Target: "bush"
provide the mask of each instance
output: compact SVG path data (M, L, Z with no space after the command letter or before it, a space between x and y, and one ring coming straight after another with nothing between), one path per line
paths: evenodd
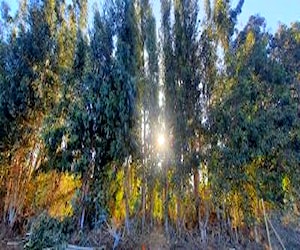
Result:
M41 249L51 247L58 247L63 245L68 239L70 234L74 229L71 223L70 218L67 218L62 221L51 217L43 212L36 220L32 225L30 235L28 240L25 245L25 249Z

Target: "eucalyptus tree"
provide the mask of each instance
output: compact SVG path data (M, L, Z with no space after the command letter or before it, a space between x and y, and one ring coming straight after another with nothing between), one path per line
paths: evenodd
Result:
M1 38L0 43L0 166L0 198L2 202L0 204L0 214L2 217L4 205L4 199L6 191L6 179L8 171L9 157L8 157L12 144L15 140L14 137L16 136L13 132L13 126L12 119L9 119L9 109L5 105L5 101L8 101L5 96L6 91L8 87L7 74L5 67L6 57L6 53L9 48L9 44L6 40L6 36L9 35L10 30L9 28L10 16L9 12L10 10L7 4L2 3L1 8L1 19L0 23L1 27L0 34Z
M213 6L210 0L204 1L204 15L201 21L201 31L197 38L198 40L198 49L197 54L199 58L198 61L198 69L197 73L198 85L197 93L195 103L195 115L196 113L194 124L194 137L191 145L192 149L191 162L193 164L193 174L194 198L195 204L197 225L199 228L201 235L201 240L206 243L207 239L207 231L209 220L209 216L211 212L208 199L203 194L205 191L210 189L210 175L210 170L208 164L211 156L208 149L210 148L212 135L210 129L209 113L215 87L220 79L220 71L218 71L218 53L219 35L217 31L213 16L214 11ZM200 179L200 172L202 177ZM199 194L199 189L201 190Z
M44 1L23 1L20 7L16 27L11 33L9 40L9 50L4 60L6 64L7 83L4 92L6 97L1 100L1 108L8 111L6 116L10 119L10 126L16 137L13 142L9 153L13 156L9 162L11 172L15 178L22 178L21 185L8 187L6 207L9 211L8 220L12 225L22 208L27 186L31 179L32 174L42 166L46 169L60 168L65 163L59 161L62 147L63 128L66 117L66 105L70 104L66 101L67 79L73 65L73 58L75 53L77 25L74 13L75 5L68 5L68 14L64 2L46 0ZM17 201L12 201L9 197L18 197L19 205L13 204ZM70 51L62 47L68 43Z
M51 165L54 165L61 170L65 170L80 174L82 178L82 185L77 214L78 224L81 229L87 224L93 227L105 210L107 210L107 184L103 178L107 178L107 165L112 159L110 152L110 148L113 138L114 124L111 115L115 115L118 111L110 106L110 97L114 88L112 76L113 64L113 34L114 24L110 16L105 14L106 8L101 14L98 10L94 14L94 23L93 28L90 33L90 43L88 43L83 30L78 24L73 60L69 67L64 69L64 77L66 85L64 91L64 99L58 108L59 118L54 117L57 121L61 120L63 113L63 119L64 123L51 129L46 136L47 140L53 142L48 145L49 157L52 161ZM64 144L64 148L60 147Z
M115 91L111 95L110 101L117 104L117 111L114 116L114 140L111 145L110 151L114 160L123 163L125 175L124 181L125 203L125 209L126 213L125 222L127 233L130 233L130 226L129 219L130 215L129 202L130 187L129 184L130 164L131 158L137 156L139 146L138 129L137 94L137 86L139 79L139 71L141 63L138 49L139 45L139 32L137 24L137 16L135 6L135 1L129 0L123 0L118 2L117 0L116 11L119 15L118 24L116 28L116 44L114 74L114 79Z
M7 191L5 199L5 220L13 227L17 217L21 214L26 191L26 186L30 180L32 173L41 165L42 149L43 145L41 135L44 119L51 111L52 107L57 103L57 97L53 93L57 91L58 85L55 71L53 67L54 58L52 49L55 44L54 38L51 34L45 11L46 3L43 2L39 4L33 2L28 5L28 14L24 18L24 25L18 25L19 31L12 32L8 40L7 52L4 58L6 79L2 84L1 109L9 126L7 133L7 137L10 145L8 149L7 162L10 166L9 174L18 185L13 185L7 186ZM21 182L16 178L21 178Z
M213 159L212 170L218 177L214 185L224 192L236 192L245 191L239 194L244 215L244 220L256 218L255 212L260 198L272 202L276 205L280 205L284 191L281 185L286 176L290 177L291 168L298 160L295 154L294 146L297 139L298 123L297 106L291 97L287 71L276 60L270 56L269 46L271 39L271 35L264 31L264 19L255 16L250 18L244 30L239 33L232 45L233 57L228 67L228 76L225 81L227 86L217 98L211 110L211 128L216 137L213 147L215 159ZM227 181L220 182L219 177Z
M176 59L174 62L175 68L175 85L177 105L176 120L174 128L174 148L176 157L175 161L176 169L176 178L179 192L184 192L181 188L187 185L183 183L190 181L188 179L189 173L193 173L195 177L195 198L198 199L198 194L199 177L198 179L199 156L196 147L197 136L196 134L201 121L201 116L199 104L200 93L199 89L200 79L200 73L199 68L200 64L199 57L199 44L198 40L199 32L199 18L198 13L199 7L197 1L186 1L176 0L174 3L174 54ZM180 211L180 205L182 198L182 194L178 193L178 217L179 228L181 228L182 221L182 211ZM195 201L196 205L196 210L199 211L199 204Z
M156 157L155 141L158 125L159 109L158 102L159 84L158 53L157 46L156 23L149 0L140 0L140 17L139 21L140 27L140 52L142 59L139 85L138 90L140 94L140 98L142 117L142 134L141 132L142 140L143 153L142 186L142 229L144 229L146 216L147 190L149 195L150 203L150 219L152 222L152 217L153 203L152 194L155 182L154 178L154 169L156 166Z
M177 110L176 89L175 84L174 71L174 62L173 39L172 35L171 12L171 8L172 4L170 0L161 0L161 40L162 52L163 72L162 76L163 82L165 99L164 110L165 123L167 135L167 139L172 145L172 138L174 135L174 128L176 121L175 119ZM169 197L168 172L168 167L169 161L167 161L164 166L165 170L164 190L165 194L164 209L164 220L165 230L167 234L169 231L169 216L168 212L169 206Z
M272 38L270 45L271 50L270 53L271 58L277 61L282 68L283 66L286 76L285 82L290 88L290 97L292 98L290 106L294 105L298 105L298 120L300 116L300 65L298 60L300 51L300 24L298 21L287 26L285 25L280 25L276 33ZM296 185L297 181L298 173L297 162L299 161L299 157L295 154L299 146L299 127L294 126L290 133L290 155L287 159L289 163L289 172L288 177L290 184L289 188L287 190L292 197L299 196L299 190Z
M65 124L55 129L47 135L47 141L53 139L57 142L50 151L54 153L51 158L57 157L57 147L65 143L65 148L61 152L58 160L62 169L70 170L82 175L82 186L78 216L80 229L84 227L87 215L87 221L90 225L103 215L102 211L107 211L110 194L108 192L110 183L106 183L109 176L109 163L116 162L118 166L124 163L125 176L124 180L126 212L126 227L129 232L129 218L130 214L129 203L129 170L130 155L135 156L138 146L136 99L139 63L139 58L137 48L139 34L137 28L135 8L134 1L119 1L107 2L102 12L95 12L93 28L90 33L90 45L86 41L80 28L78 28L73 60L63 68L67 86L65 91L66 103L61 105L63 109L69 104L65 117ZM57 132L59 140L55 140Z

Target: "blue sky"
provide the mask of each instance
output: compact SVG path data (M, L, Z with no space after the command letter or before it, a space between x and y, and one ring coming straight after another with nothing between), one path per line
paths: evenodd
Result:
M250 16L253 15L258 14L266 19L267 25L267 30L274 32L276 31L279 23L283 23L289 25L291 22L300 21L300 0L245 0L241 15L239 16L238 23L238 28L240 29L245 26ZM157 15L160 11L160 0L152 0L153 8ZM239 0L231 0L233 6L235 7L238 1ZM203 8L203 0L199 0L200 8Z
M270 29L271 32L275 32L278 26L279 22L289 25L291 22L300 21L300 0L245 0L242 13L239 19L239 28L244 26L246 24L249 17L254 14L258 14L266 19L267 25L267 29ZM231 2L235 3L239 1L235 0Z
M254 14L259 14L265 18L267 22L267 31L275 32L278 26L279 22L289 25L291 22L300 21L300 0L245 0L242 13L238 20L238 28L240 29L246 24L249 17ZM157 18L159 18L160 8L160 0L149 0L153 2L152 3L153 9ZM13 11L18 7L19 1L15 0L7 0ZM97 1L89 0L91 7L93 2L102 2L102 0ZM239 0L232 0L233 7ZM200 7L202 7L202 0L200 0Z

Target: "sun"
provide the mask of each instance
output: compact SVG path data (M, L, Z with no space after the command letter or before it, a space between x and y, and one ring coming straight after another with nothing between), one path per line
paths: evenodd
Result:
M165 136L163 134L159 134L158 136L157 143L158 141L158 146L161 147L163 147L165 144Z

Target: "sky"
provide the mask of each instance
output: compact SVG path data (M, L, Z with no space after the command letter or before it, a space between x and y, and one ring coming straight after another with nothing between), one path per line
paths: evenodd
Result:
M242 12L238 19L238 29L242 29L246 24L250 16L253 15L258 14L266 19L267 26L267 30L273 33L276 32L279 23L287 24L288 25L296 21L300 21L300 0L245 0ZM152 0L152 4L156 17L159 17L160 9L160 0ZM235 7L239 0L231 0L232 6ZM199 0L200 6L203 10L203 1Z
M276 32L279 22L288 25L296 21L300 21L300 0L246 0L243 7L242 12L238 20L238 27L239 29L244 26L247 22L250 16L254 14L258 14L266 19L267 26L267 30L269 30L273 33ZM235 0L231 2L235 3L239 1Z
M238 22L238 28L241 29L247 22L250 16L253 15L258 14L266 19L267 26L267 30L273 33L276 32L279 23L283 23L289 25L291 22L300 21L300 0L245 0L244 7L243 5L242 13L239 17ZM149 0L152 2L153 10L157 19L160 19L160 0ZM16 10L19 4L19 0L7 0L7 1L11 7L12 11ZM94 0L89 0L90 6L90 10L92 10L92 6L94 2L99 2L100 4L103 0L96 1ZM237 0L231 0L232 6L236 6ZM202 1L203 0L199 0L200 4L200 8L203 6ZM89 14L92 15L92 13Z

